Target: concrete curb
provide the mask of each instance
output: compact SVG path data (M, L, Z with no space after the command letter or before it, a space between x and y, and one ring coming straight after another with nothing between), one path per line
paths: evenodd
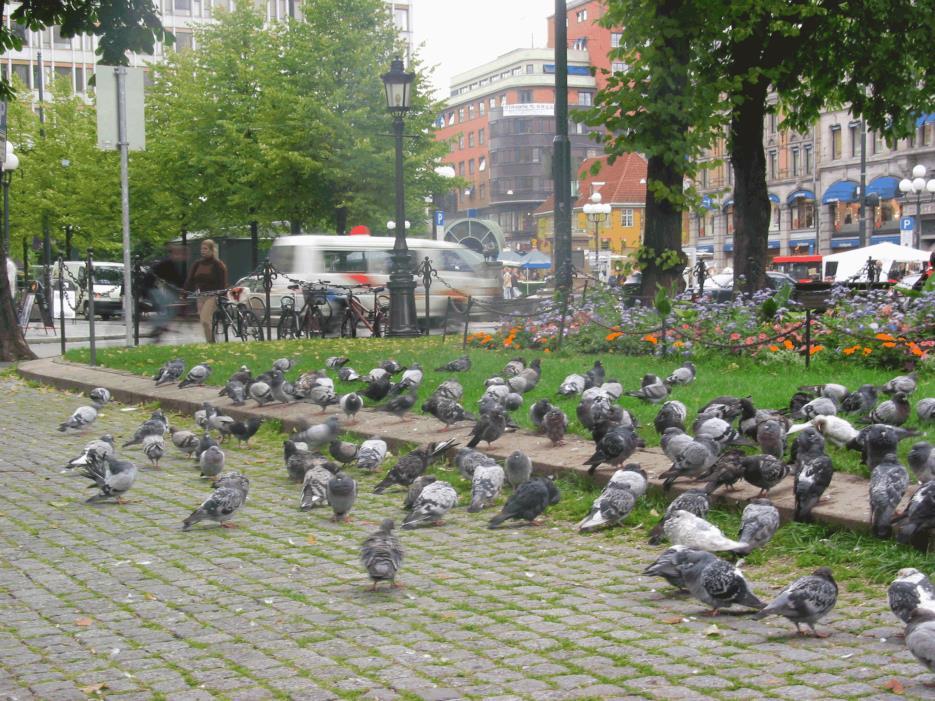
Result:
M254 416L281 421L285 432L310 424L318 423L336 412L322 413L307 403L258 407L251 402L243 407L235 407L228 398L217 396L218 388L191 387L180 390L174 385L155 387L151 379L123 371L68 362L57 357L23 362L17 366L18 373L25 379L49 385L64 390L86 392L97 386L108 387L116 401L127 404L158 402L163 409L190 415L208 400L238 420ZM569 435L564 446L553 448L545 437L517 431L482 451L503 460L514 450L522 450L530 457L537 472L548 474L571 472L586 476L587 470L582 464L593 452L593 443L580 437ZM414 415L405 423L385 413L364 409L355 424L342 423L342 430L362 439L379 436L395 449L401 445L455 438L464 446L470 430L463 424L445 433L434 418ZM827 494L832 498L821 503L813 510L814 522L869 533L868 479L844 473L836 473ZM662 481L655 477L669 467L670 463L659 449L651 448L635 454L630 461L640 463L651 477L650 488L661 493ZM788 478L770 492L770 498L779 510L784 522L791 520L794 509L793 482ZM760 490L740 482L736 490L716 493L712 501L738 508L757 495ZM668 493L672 497L695 486L699 483L677 482ZM605 465L595 476L600 483L605 483L614 471Z

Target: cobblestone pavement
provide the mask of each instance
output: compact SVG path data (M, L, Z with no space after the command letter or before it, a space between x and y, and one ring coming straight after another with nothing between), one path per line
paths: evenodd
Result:
M279 455L256 449L228 449L229 467L245 471L252 479L250 499L232 529L199 526L182 533L181 522L208 490L188 461L171 452L161 470L143 469L127 505L85 505L85 480L59 470L91 438L108 431L125 440L147 413L110 405L86 436L57 434L55 426L83 401L78 397L2 377L0 389L0 698L33 699L339 699L602 699L909 698L929 695L922 683L932 678L906 652L880 586L843 592L836 611L819 626L834 633L828 640L798 639L784 618L757 622L744 615L701 616L703 606L638 573L659 551L639 545L623 528L610 535L577 536L567 523L549 520L544 527L488 531L485 518L457 509L445 527L402 532L406 553L400 589L370 594L358 558L359 541L385 516L401 517L401 494L371 495L373 476L361 477L361 495L351 524L332 524L326 512L298 512L298 487L287 482ZM767 598L801 572L776 563L746 571L757 593ZM126 455L143 465L139 449L127 449Z

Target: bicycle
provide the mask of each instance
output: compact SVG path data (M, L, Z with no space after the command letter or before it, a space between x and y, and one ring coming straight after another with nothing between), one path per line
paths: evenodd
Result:
M279 321L277 325L277 338L284 339L319 336L323 338L328 328L332 313L327 300L327 288L323 284L304 282L296 280L296 284L290 285L289 289L302 291L304 303L300 311L295 311L295 300L291 297L283 297L281 301L281 312ZM328 316L326 317L321 309L322 305L328 307Z
M356 287L333 285L346 291L345 309L342 317L340 333L341 337L357 337L358 326L362 326L369 331L373 337L381 337L384 330L389 301L385 295L379 295L386 289L382 287L372 287L365 285L354 286ZM354 289L366 288L373 292L374 297L372 307L369 311L362 303L359 297L354 294Z
M229 298L226 291L217 292L217 308L212 317L212 330L216 340L223 334L225 341L229 340L229 330L233 330L234 334L244 342L250 339L262 341L264 336L260 321L254 312L245 304L239 301L234 301ZM234 299L238 300L244 288L232 288L230 292Z

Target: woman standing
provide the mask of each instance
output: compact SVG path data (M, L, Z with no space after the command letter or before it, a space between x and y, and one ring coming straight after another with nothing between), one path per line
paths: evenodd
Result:
M202 241L200 250L202 257L191 266L184 288L186 291L202 293L226 289L228 285L228 274L226 266L217 258L217 246L213 240L207 239ZM212 323L214 311L217 307L217 297L209 294L197 297L197 309L207 343L215 343Z

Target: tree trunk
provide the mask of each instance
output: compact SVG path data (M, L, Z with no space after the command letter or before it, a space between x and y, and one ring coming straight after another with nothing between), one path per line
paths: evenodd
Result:
M336 233L340 235L347 234L348 209L344 206L340 206L335 209Z
M290 220L290 235L298 235L302 233L302 224L301 220Z
M0 302L0 361L9 362L36 358L27 343L18 322L6 270L7 264L5 252L0 250Z
M763 143L764 122L768 82L762 81L746 89L744 102L735 109L731 120L730 143L731 162L734 172L734 247L733 251L734 287L750 293L765 287L768 249L768 237L771 208L767 188L765 154Z
M645 302L651 303L659 286L669 288L675 283L679 292L684 288L682 273L684 266L684 257L681 253L681 212L666 198L656 196L652 184L658 183L675 192L681 192L683 180L683 171L665 163L661 156L649 156L647 170L646 218L644 236L644 246L651 250L654 258L658 258L668 250L678 251L683 264L664 269L654 261L641 260L641 296Z

